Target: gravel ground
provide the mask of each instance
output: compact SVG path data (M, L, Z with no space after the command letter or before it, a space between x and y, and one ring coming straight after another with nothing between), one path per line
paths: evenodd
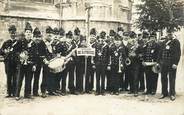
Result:
M177 90L177 99L173 102L168 98L161 100L157 99L160 95L160 78L158 85L158 93L154 96L145 96L141 95L136 98L132 95L127 94L127 92L123 92L118 96L114 96L107 94L104 96L96 96L93 94L86 94L78 96L73 95L59 96L49 97L45 98L37 97L33 99L22 99L19 101L17 101L13 98L4 98L6 93L6 79L4 71L4 67L3 63L0 63L0 115L37 115L74 115L72 114L79 115L132 115L136 114L141 115L156 115L154 114L163 115L184 115L184 82L183 84L184 79L182 65L183 65L181 62L178 71L176 90Z

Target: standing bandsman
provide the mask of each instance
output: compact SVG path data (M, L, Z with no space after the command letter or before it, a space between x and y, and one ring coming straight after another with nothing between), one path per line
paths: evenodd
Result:
M107 91L111 92L112 90L112 82L111 78L112 80L111 70L110 66L108 66L105 72L106 72L106 77L107 81L106 90ZM114 40L116 36L116 32L114 30L110 30L109 35L106 40L106 42L109 47L110 50L111 48L111 47L113 44L113 40ZM109 62L110 64L110 59Z
M181 54L181 52L180 43L178 39L174 38L172 33L170 32L169 31L166 39L161 46L159 56L159 61L158 61L161 66L161 76L162 92L162 96L159 98L162 99L168 96L169 95L171 100L174 101L176 97L174 96L176 95L175 88L175 84L176 76L177 66L179 62ZM168 90L168 76L169 78L169 93Z
M39 96L38 92L39 88L39 81L42 65L43 67L43 58L46 56L44 56L46 52L46 47L44 42L42 38L41 32L40 32L39 28L36 27L33 32L33 39L36 44L36 50L35 48L36 52L36 64L35 62L36 66L36 71L34 73L33 78L34 76L33 87L33 96Z
M16 71L17 67L17 61L16 57L17 59L16 51L17 53L16 48L17 43L16 34L16 27L13 25L11 25L8 30L10 35L10 39L9 39L3 43L1 50L1 55L3 55L4 59L5 68L5 72L7 77L7 96L5 97L10 97L15 96L16 86L16 78L17 80L16 76L17 70Z
M74 59L76 59L76 88L77 92L83 94L83 87L84 89L83 84L84 79L85 67L85 57L83 56L78 56ZM80 41L78 47L81 48L86 48L87 46L86 38L84 36L80 35Z
M156 93L157 87L158 77L158 73L154 73L152 70L153 66L151 65L147 65L146 62L156 62L158 57L159 47L157 43L156 42L156 33L152 32L150 36L148 42L146 42L144 49L143 61L142 63L145 68L144 71L145 69L146 81L146 93L144 94L150 94L155 95Z
M127 45L128 51L128 57L125 61L125 62L128 67L128 73L130 85L130 90L129 94L132 94L133 93L136 98L138 95L139 79L139 75L140 61L139 54L140 52L138 48L138 42L136 38L136 33L132 31L131 33L130 31L130 37L129 41Z
M74 76L76 65L76 56L74 55L72 55L72 59L69 63L67 67L68 67L69 76L68 87L71 94L77 95L75 83L75 76ZM66 38L69 45L68 53L72 52L74 49L78 47L77 41L74 39L73 34L70 30L66 35Z
M32 32L32 28L30 24L31 23L26 23L25 32L25 38L22 38L19 43L19 53L20 51L19 58L19 66L18 75L17 84L16 99L18 100L20 96L21 87L22 85L23 79L25 76L25 86L24 97L27 98L31 98L31 84L33 73L34 71L35 73L36 67L35 63L36 61L36 45L32 38L33 37Z
M111 75L112 75L111 79L112 87L112 91L111 93L116 95L120 95L119 94L120 78L124 70L124 61L126 58L125 46L124 48L122 45L122 40L121 38L116 36L114 40L114 44L111 47L110 52L111 68Z
M87 93L91 93L92 89L93 91L94 79L95 66L94 63L94 57L90 56L88 57L87 58L87 72L85 78L85 92ZM95 28L92 28L90 32L90 39L89 37L90 41L90 46L88 47L93 48L94 48L94 47L96 43L96 33L97 35L96 30Z
M107 44L106 42L105 44L105 40L106 34L103 30L100 34L100 36L96 45L95 46L96 52L94 60L96 68L96 95L100 95L100 94L104 95L105 93L105 72L107 68L108 60L109 55L108 52L109 48Z

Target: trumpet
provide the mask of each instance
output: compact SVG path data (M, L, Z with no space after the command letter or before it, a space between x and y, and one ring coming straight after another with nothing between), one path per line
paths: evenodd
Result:
M130 58L127 58L125 59L125 63L128 67L131 63L131 62Z
M122 69L124 69L124 67L122 63L122 53L119 57L119 62L118 69L118 73L122 73Z
M107 70L110 71L111 69L112 60L111 59L111 55L109 58L109 63L107 67Z

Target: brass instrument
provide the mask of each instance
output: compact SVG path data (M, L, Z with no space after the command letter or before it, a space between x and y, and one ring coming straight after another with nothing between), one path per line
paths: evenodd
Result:
M126 58L125 61L125 65L127 66L131 65L131 61L130 58Z
M160 73L162 69L160 65L161 64L156 63L158 64L156 64L152 67L152 71L155 73Z
M119 62L118 69L118 73L122 73L122 69L124 69L124 67L122 63L122 52L119 57Z
M28 53L25 49L24 51L20 53L20 56L19 54L21 64L26 65L28 65L28 57L29 59Z
M107 70L110 71L111 69L112 60L111 59L111 55L109 58L109 63L107 67Z

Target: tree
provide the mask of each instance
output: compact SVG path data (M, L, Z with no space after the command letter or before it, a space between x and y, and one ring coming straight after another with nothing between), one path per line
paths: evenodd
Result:
M180 2L176 0L141 0L142 2L143 3L136 6L138 11L139 17L137 21L136 22L137 26L140 30L144 30L146 29L149 31L162 31L165 29L167 29L169 31L176 31L180 29L184 25L183 20L184 22L183 7L184 6L183 2Z

